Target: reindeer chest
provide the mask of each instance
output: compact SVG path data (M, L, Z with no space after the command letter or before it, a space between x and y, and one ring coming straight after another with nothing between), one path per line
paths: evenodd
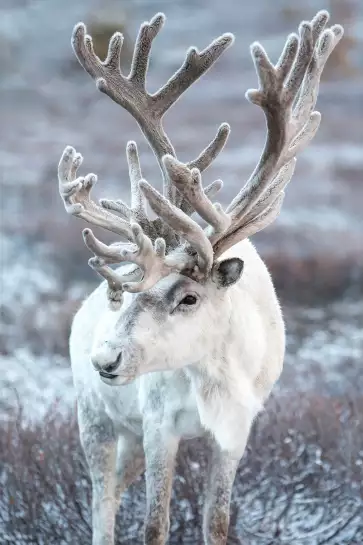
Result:
M143 377L140 386L139 394L140 410L144 419L149 419L151 413L153 424L166 428L172 433L184 439L186 439L204 435L205 431L201 423L194 388L187 374L182 370L168 372L154 373Z
M195 398L191 397L188 404L187 402L173 413L173 425L177 435L185 439L190 439L204 435L206 432L202 425L197 405Z
M182 371L170 372L152 373L137 380L134 384L120 388L112 388L101 385L102 390L102 396L106 412L113 422L116 428L125 428L134 433L141 436L146 421L151 419L154 425L166 428L175 435L185 439L201 436L206 432L201 423L194 389L190 381Z

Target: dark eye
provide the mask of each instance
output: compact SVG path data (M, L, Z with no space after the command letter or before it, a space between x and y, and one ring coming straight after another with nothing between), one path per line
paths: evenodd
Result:
M197 297L193 295L186 295L180 302L179 304L184 305L192 305L196 304L197 300Z

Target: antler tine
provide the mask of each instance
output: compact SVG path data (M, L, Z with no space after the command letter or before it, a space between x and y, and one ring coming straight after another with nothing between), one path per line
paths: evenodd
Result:
M128 79L144 90L145 90L146 78L152 42L164 25L166 18L163 13L158 13L153 17L149 23L145 22L141 25L136 42L131 66L131 70Z
M109 302L112 310L117 310L121 306L123 298L123 284L128 281L140 279L141 272L138 266L121 274L113 270L108 264L116 264L120 262L120 258L121 250L127 246L124 244L113 244L109 246L105 245L95 237L91 229L86 228L82 233L86 246L94 253L95 257L89 259L88 263L97 273L107 281L108 285L108 289L107 293ZM128 245L133 247L136 251L136 246Z
M201 227L181 210L174 205L147 182L141 180L140 186L146 197L152 210L168 225L191 245L197 253L198 264L199 270L206 274L210 271L213 261L213 251L212 246L207 236Z
M132 221L140 224L144 232L153 239L157 238L157 234L152 222L148 219L146 207L146 200L139 186L139 183L142 179L142 175L137 147L135 142L131 141L127 143L126 152L129 171L129 175L131 187L131 205L130 207L120 199L115 200L107 199L101 199L100 203L102 207L108 210L116 211L126 218L129 222Z
M129 174L131 185L131 207L134 211L136 217L146 218L146 201L143 194L140 189L139 184L142 178L141 169L136 143L132 141L127 143L127 157L129 170Z
M80 63L96 82L98 88L127 110L135 118L156 156L164 177L164 193L175 205L177 197L176 189L169 181L163 168L162 157L167 154L175 156L174 149L162 126L162 118L165 113L189 86L208 70L212 65L233 41L233 35L226 34L217 39L199 54L195 48L190 49L182 66L162 88L152 95L147 92L145 86L149 59L152 43L164 24L165 16L159 13L148 23L144 23L141 27L136 41L130 74L126 77L122 74L120 68L120 57L123 39L121 33L115 33L110 41L108 53L106 60L102 62L94 52L91 37L86 34L86 26L80 22L74 29L72 39L73 48ZM222 148L228 136L228 129L223 125L219 130L217 135L211 143L193 163L201 170L206 169Z
M187 163L189 169L197 168L201 172L207 169L224 147L226 143L230 133L230 127L228 123L222 123L219 128L217 133L215 137L211 142L200 154L196 159Z
M190 169L172 156L165 156L163 160L165 167L172 182L190 205L206 222L212 226L214 233L220 233L226 230L229 226L231 222L231 218L221 209L217 209L206 195L202 187L200 171L196 168Z
M313 111L317 99L320 77L327 59L343 34L341 25L335 25L330 29L323 30L329 18L328 12L320 11L310 23L302 22L299 28L299 38L293 34L288 37L283 53L275 66L271 62L261 44L255 43L250 47L260 84L260 89L247 91L246 96L251 102L261 107L265 114L267 125L267 138L260 160L249 180L227 208L227 212L231 218L231 225L227 231L212 239L213 246L220 252L221 248L226 249L240 237L245 239L246 225L254 226L253 216L259 212L264 201L260 199L270 186L268 202L275 201L281 188L280 184L273 181L279 178L279 173L306 145L314 136L320 124L320 113ZM235 232L239 234L231 236Z
M132 239L132 233L128 222L117 216L108 212L104 209L96 204L90 197L90 192L97 180L96 174L89 174L84 177L80 177L76 178L77 171L83 160L81 154L77 153L74 148L68 146L65 149L60 160L58 168L59 191L64 203L67 212L72 215L80 217L88 222L113 232L127 239Z
M199 170L200 173L207 169L223 149L228 139L230 132L230 127L228 123L222 123L219 128L215 137L205 149L200 154L196 159L186 164L187 167L191 170L195 168ZM183 196L180 192L176 201L176 205L184 211L187 215L191 215L194 211L193 207ZM204 189L206 195L212 198L221 188L221 181L215 181Z
M103 278L107 281L108 287L107 292L107 296L109 304L110 309L115 311L120 309L123 301L123 280L111 267L107 266L105 261L102 258L94 257L88 260L89 266Z
M222 189L223 185L223 184L222 180L215 180L215 181L211 183L203 189L205 194L210 200L214 198L218 192ZM191 205L189 203L186 199L183 199L183 201L181 205L180 204L180 208L186 215L191 216L195 211L194 207Z
M153 95L153 101L160 116L164 115L165 113L191 85L195 81L209 69L221 55L234 41L234 36L230 33L226 33L216 39L208 46L204 50L199 53L196 47L189 48L183 64L179 69L160 90Z

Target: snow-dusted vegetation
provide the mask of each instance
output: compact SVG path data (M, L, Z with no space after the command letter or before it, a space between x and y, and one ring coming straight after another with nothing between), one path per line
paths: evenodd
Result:
M247 452L240 465L233 492L231 523L228 544L268 545L274 543L304 545L338 544L343 545L360 545L363 539L361 507L363 490L362 401L347 395L343 398L296 394L271 400L252 432ZM13 412L9 421L0 426L0 444L3 467L1 482L4 493L0 499L0 522L2 529L2 543L7 545L44 544L89 544L91 539L90 508L91 489L86 465L79 442L75 415L61 416L54 406L41 422L28 427L21 411ZM208 444L194 440L182 444L174 481L171 511L171 545L202 544L201 521L203 506L203 488L208 460ZM117 521L117 544L138 544L142 542L142 530L145 505L145 483L142 477L126 493Z
M356 545L363 543L363 371L363 190L362 49L363 4L357 0L291 2L260 0L245 5L232 0L165 3L157 0L136 0L126 3L124 15L109 1L115 21L128 22L130 40L134 38L139 22L164 9L169 21L154 46L149 89L156 89L179 65L189 42L203 47L223 31L234 31L237 43L224 58L172 111L166 122L183 160L211 139L221 121L231 122L233 132L226 148L206 176L206 183L220 177L226 182L220 200L226 203L247 178L263 144L264 130L262 115L244 100L244 91L255 84L255 75L247 46L256 38L278 54L287 33L322 7L331 9L333 21L345 24L345 46L330 62L317 105L323 116L318 135L299 161L280 216L274 225L253 239L270 268L283 307L287 330L287 351L283 375L267 408L256 423L235 484L229 544ZM0 370L0 545L90 544L90 484L79 442L68 353L69 326L80 302L99 282L87 265L88 253L82 242L79 221L66 216L57 193L56 167L65 145L72 144L87 157L87 169L100 174L95 196L125 197L129 189L124 148L129 138L138 141L145 178L157 185L159 176L154 159L132 119L99 93L74 59L70 44L70 32L78 19L91 20L101 4L93 0L5 0L0 7L0 197ZM201 544L200 523L208 449L201 441L183 444L176 473L172 509L172 543ZM144 509L144 485L142 478L126 495L118 520L117 544L140 544Z

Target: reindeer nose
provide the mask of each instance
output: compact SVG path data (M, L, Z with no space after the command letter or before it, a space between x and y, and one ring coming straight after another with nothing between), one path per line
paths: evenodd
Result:
M107 373L111 373L115 371L121 363L122 357L121 351L115 360L110 362L109 357L107 359L106 355L96 354L91 356L91 361L94 367L97 371L101 372L103 371Z
M105 367L104 365L102 370L106 371L107 373L111 373L116 370L119 366L121 362L121 353L120 353L115 361L106 366Z

